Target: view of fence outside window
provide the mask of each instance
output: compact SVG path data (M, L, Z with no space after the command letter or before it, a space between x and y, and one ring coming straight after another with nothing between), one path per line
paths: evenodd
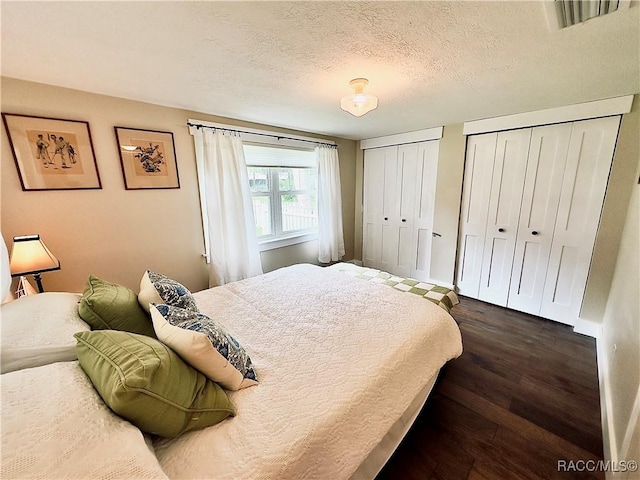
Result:
M253 146L249 152L245 151L256 226L256 232L259 240L272 240L317 232L318 224L317 197L317 168L306 166L290 166L295 160L295 152L304 157L300 161L301 165L312 163L309 156L315 153L307 151L286 150L288 159L281 161L287 166L256 166L251 163L280 163L275 158L256 160L255 153L260 154L260 147ZM284 153L282 149L264 147L270 154Z

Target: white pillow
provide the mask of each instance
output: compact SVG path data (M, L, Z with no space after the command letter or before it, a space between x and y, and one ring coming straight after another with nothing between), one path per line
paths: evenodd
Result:
M2 373L63 361L70 361L78 359L75 350L76 341L73 335L78 332L91 330L78 314L79 294L60 292L47 292L23 297L0 306L1 328L1 348L0 352Z
M144 479L167 479L140 430L116 415L104 404L77 362L63 362L15 372L2 375L1 406L2 424L0 478L13 478Z
M140 291L138 295L138 301L143 308L150 313L150 303L166 304L198 312L198 308L194 299L190 291L184 286L178 282L164 275L147 270L142 277L140 285Z
M230 390L237 390L258 384L257 377L249 356L240 344L218 324L204 314L163 304L159 305L151 304L151 316L156 334L159 340L167 345L188 363L209 378L223 387Z
M3 237L0 235L0 303L7 296L11 287L12 279L10 269L10 264L7 247Z

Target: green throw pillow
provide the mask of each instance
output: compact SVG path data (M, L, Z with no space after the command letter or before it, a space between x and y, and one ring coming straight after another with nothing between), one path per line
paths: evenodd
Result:
M88 280L81 298L78 311L81 318L95 330L102 330L106 329L121 330L145 335L156 338L150 317L139 305L136 294L125 286L109 283L95 276L91 275Z
M146 336L113 330L75 333L77 354L81 366L106 404L116 413L146 432L166 437L174 437L188 431L203 428L218 423L227 417L235 415L235 409L222 388L188 365L174 352L159 341Z

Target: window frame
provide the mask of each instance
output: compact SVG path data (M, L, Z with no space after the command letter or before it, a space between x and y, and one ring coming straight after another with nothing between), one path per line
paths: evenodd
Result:
M217 123L190 117L187 121L189 134L193 136L198 177L198 188L200 195L200 205L204 250L203 255L208 265L211 260L211 251L209 235L209 219L204 185L205 181L203 177L205 157L201 138L201 128L221 129L234 132L240 136L244 145L253 144L267 146L276 146L296 149L313 150L316 145L327 145L338 146L337 141L320 136L307 136L285 133L281 130L260 129L245 127L240 127L236 124ZM290 244L305 242L318 238L318 234L305 237L296 237ZM270 244L263 244L262 250L267 250L269 245L274 245L272 249L287 245L276 245L277 241Z
M254 197L268 197L270 204L270 216L272 233L257 237L260 251L264 251L314 240L318 238L319 224L312 228L301 229L285 232L283 230L282 195L316 195L315 211L316 215L316 222L319 222L317 196L318 187L317 180L317 166L301 165L297 166L289 165L282 166L268 165L257 165L247 161L248 174L252 167L266 169L268 173L268 191L251 191L252 201ZM279 175L281 171L288 169L308 169L315 173L316 180L315 189L280 190L280 182ZM270 145L252 144L256 146L270 147Z

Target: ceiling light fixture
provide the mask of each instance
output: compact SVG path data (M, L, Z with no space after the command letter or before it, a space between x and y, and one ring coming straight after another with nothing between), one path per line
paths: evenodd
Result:
M368 84L368 80L364 78L357 78L350 81L349 85L355 90L354 94L346 96L341 99L341 108L345 111L357 117L363 116L370 111L376 109L378 105L378 98L373 95L363 93L364 87Z

